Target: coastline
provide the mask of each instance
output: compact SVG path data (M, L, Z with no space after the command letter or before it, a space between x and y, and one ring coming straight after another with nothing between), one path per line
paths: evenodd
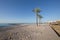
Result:
M11 40L12 38L16 40L19 40L17 39L19 35L17 36L17 34L19 34L19 30L21 31L24 30L22 28L28 26L26 24L22 24L22 25L20 24L19 25L10 26L10 27L2 27L0 28L0 40ZM11 39L9 38L12 37ZM15 39L16 36L16 39ZM18 30L18 29L20 29Z
M31 25L27 24L29 25L23 24L22 25L18 25L14 27L12 28L14 29L10 29L9 31L9 29L6 31L1 32L0 35L0 40L47 40L45 39L50 40L48 39L53 40L58 40L56 39L60 40L60 39L52 29L49 25L45 24L39 25L37 28L36 24L29 24Z

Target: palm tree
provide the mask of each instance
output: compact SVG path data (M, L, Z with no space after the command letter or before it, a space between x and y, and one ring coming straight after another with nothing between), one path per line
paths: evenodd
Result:
M37 13L35 14L36 16L36 23L38 27L38 13L42 12L41 11L39 8L35 8L34 10L33 8L33 12Z
M39 21L40 24L40 21L43 17L40 15L38 15Z

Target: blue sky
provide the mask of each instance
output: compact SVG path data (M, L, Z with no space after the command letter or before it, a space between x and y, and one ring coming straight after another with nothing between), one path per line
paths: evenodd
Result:
M32 12L33 9L38 7L42 10L41 13L38 13L43 16L42 20L41 21L45 22L46 21L50 21L59 20L60 18L60 0L0 0L0 23L31 23L35 22L35 13Z

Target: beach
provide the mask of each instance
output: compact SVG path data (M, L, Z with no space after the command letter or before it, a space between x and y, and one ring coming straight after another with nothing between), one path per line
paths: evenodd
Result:
M60 36L59 38L56 33L52 30L50 26L45 24L42 24L37 27L36 24L32 24L28 25L18 25L14 27L9 27L11 28L4 31L0 32L0 40L60 40Z

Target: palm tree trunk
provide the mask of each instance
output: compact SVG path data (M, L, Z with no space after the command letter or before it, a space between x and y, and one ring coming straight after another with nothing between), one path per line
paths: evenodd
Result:
M39 20L39 26L40 24L40 18Z
M38 17L36 12L36 23L38 27Z

